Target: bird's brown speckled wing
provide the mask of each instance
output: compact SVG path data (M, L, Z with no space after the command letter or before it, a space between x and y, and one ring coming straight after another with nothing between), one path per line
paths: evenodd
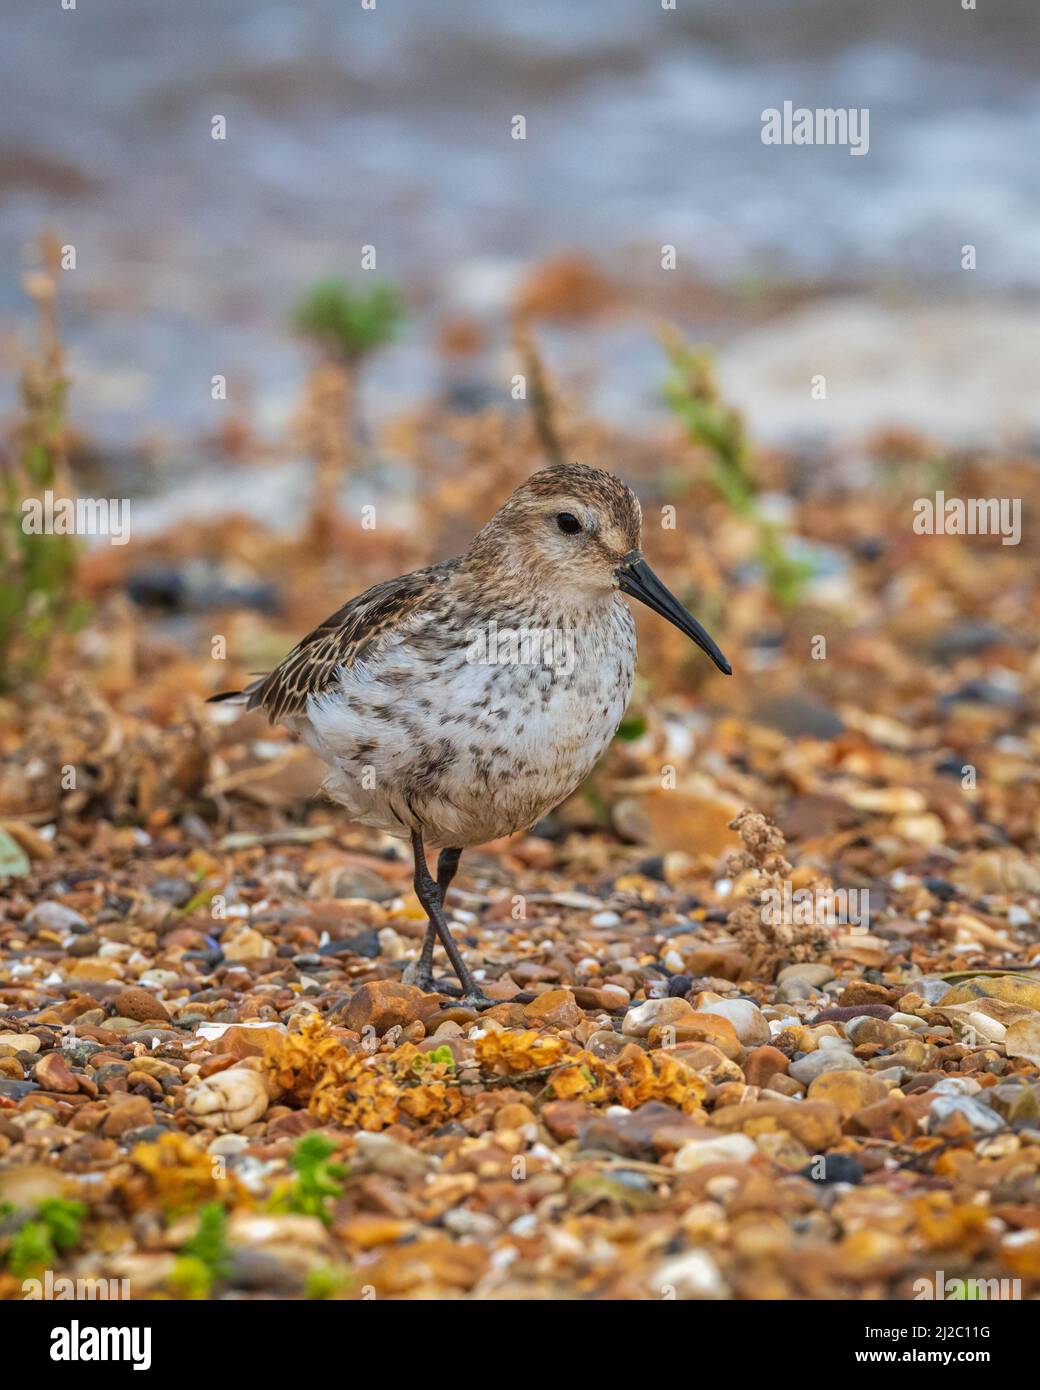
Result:
M448 582L458 562L452 560L383 582L350 600L304 638L273 671L242 690L248 710L262 708L274 724L305 712L308 697L326 691L334 683L337 671L372 657L381 640L391 635L404 620L427 605Z

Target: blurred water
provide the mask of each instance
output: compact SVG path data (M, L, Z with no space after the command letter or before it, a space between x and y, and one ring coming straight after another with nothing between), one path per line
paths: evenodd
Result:
M650 0L378 0L374 12L351 0L92 0L64 12L56 0L6 0L0 67L0 317L24 313L16 272L25 243L47 225L78 249L64 298L81 419L104 439L132 439L147 429L190 435L216 427L208 380L223 371L240 394L250 383L261 421L280 426L301 378L301 353L283 329L289 304L320 274L356 271L363 243L377 246L380 273L406 287L419 312L410 337L377 374L376 395L412 397L433 379L423 328L439 310L494 309L523 264L576 245L644 279L664 241L677 245L682 272L723 283L766 275L816 284L910 286L931 295L992 293L1040 285L1040 86L1040 12L1031 0L981 0L975 13L953 0L776 0L678 0L675 13ZM870 155L856 159L844 148L764 147L760 112L787 99L806 106L870 107ZM959 271L960 245L977 244L980 268L972 278ZM227 141L210 139L211 116L227 117ZM509 139L515 113L527 117L527 141Z

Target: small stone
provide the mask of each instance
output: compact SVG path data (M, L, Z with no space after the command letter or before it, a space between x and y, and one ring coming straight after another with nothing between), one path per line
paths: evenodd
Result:
M888 1017L888 1024L913 1031L923 1030L927 1027L926 1020L910 1013L896 1012Z
M783 984L793 980L802 981L818 989L835 978L835 972L830 966L819 963L806 962L792 964L783 968L777 976L777 983Z
M584 1150L600 1150L635 1159L653 1161L657 1153L655 1138L663 1130L673 1131L676 1124L686 1122L690 1127L690 1136L711 1134L706 1128L691 1120L687 1120L672 1107L656 1101L643 1104L631 1112L613 1111L588 1116L579 1133L579 1149Z
M1040 893L1040 869L1018 850L1004 848L982 852L975 857L966 875L966 886L973 895L980 896L989 894Z
M268 1043L272 1043L285 1035L285 1026L279 1023L272 1023L268 1026L257 1026L231 1025L212 1042L212 1051L217 1056L229 1055L237 1061L252 1056L262 1056ZM200 1035L205 1037L205 1031L200 1029Z
M762 1087L772 1084L771 1080L777 1073L787 1074L790 1060L774 1046L763 1045L750 1052L745 1060L744 1067L744 1074L747 1084Z
M677 1043L709 1043L721 1050L727 1057L736 1062L742 1061L746 1051L737 1037L732 1022L718 1015L696 1013L679 1023L652 1028L647 1041L652 1046L673 1046Z
M250 1141L248 1137L238 1134L229 1133L216 1136L207 1146L206 1152L227 1157L235 1157L249 1147Z
M69 1069L62 1055L58 1052L52 1051L41 1057L36 1063L33 1069L33 1077L44 1090L65 1093L75 1093L80 1089L77 1079Z
M987 1092L987 1102L994 1111L1003 1117L1008 1124L1028 1124L1034 1128L1040 1120L1040 1096L1036 1087L1025 1082L1004 1082L992 1087Z
M155 898L168 903L175 907L183 907L191 900L195 893L195 888L189 880L174 878L160 878L153 883L148 891L151 897Z
M961 1124L971 1133L984 1134L991 1133L1002 1128L1005 1121L988 1106L974 1096L958 1095L940 1095L930 1102L928 1124L930 1133L944 1133L956 1136L961 1131Z
M821 1152L837 1144L841 1137L841 1116L837 1107L825 1101L767 1100L760 1099L715 1110L712 1115L712 1124L727 1131L739 1130L753 1137L758 1133L781 1130L794 1135L811 1152Z
M721 1163L743 1163L754 1157L757 1152L755 1142L743 1133L731 1133L720 1136L688 1141L676 1154L673 1165L677 1171L688 1172L708 1164Z
M36 905L26 918L26 924L34 928L48 930L61 933L83 931L89 930L90 925L80 913L60 903L52 901L45 901Z
M0 1035L0 1048L8 1047L17 1052L36 1053L40 1050L41 1044L40 1039L32 1034L21 1034L3 1031Z
M605 910L594 914L590 919L590 925L595 928L608 929L616 927L620 925L622 920L620 916L617 912L610 910Z
M346 1027L358 1033L371 1028L380 1036L397 1024L406 1026L416 1020L431 1016L440 1009L437 996L425 994L415 986L384 980L362 984L351 997L343 1013L343 1022Z
M942 1077L931 1089L932 1095L967 1095L978 1094L982 1089L981 1085L975 1077L954 1075Z
M745 1000L722 1000L699 1005L697 1012L713 1014L726 1019L732 1023L738 1039L743 1045L751 1047L770 1042L771 1036L768 1022L762 1012L753 1002Z
M884 1020L890 1017L894 1011L891 1006L879 1004L859 1004L846 1006L832 1006L818 1012L813 1019L814 1026L823 1023L846 1023L854 1018L872 1017Z
M709 946L698 948L687 955L685 963L686 974L694 978L711 977L736 982L749 963L747 955L738 948L722 945L715 947Z
M838 1107L843 1119L847 1119L863 1108L886 1098L889 1090L884 1082L877 1077L861 1069L829 1071L819 1075L809 1084L807 1093L809 1100L820 1100L830 1102Z
M225 961L234 962L248 963L271 958L275 954L276 948L275 943L249 927L241 929L233 938L222 940L221 944Z
M731 1083L743 1083L744 1077L739 1066L714 1044L702 1042L682 1042L662 1049L703 1077L709 1084L720 1085Z
M789 1098L802 1096L805 1092L804 1084L785 1073L776 1073L769 1079L768 1088L763 1088L763 1098L767 1098L770 1094Z
M848 1021L845 1026L845 1035L857 1045L866 1044L876 1044L886 1047L895 1046L907 1036L907 1029L887 1021L867 1015L861 1015Z
M889 990L884 986L863 980L854 980L847 985L835 1003L840 1007L863 1004L886 1004L889 1000Z
M802 1170L802 1175L817 1183L823 1184L844 1183L855 1185L861 1183L864 1176L864 1168L855 1158L848 1154L837 1153L818 1156Z
M236 1132L245 1128L263 1115L268 1108L269 1098L263 1077L257 1072L243 1067L234 1067L227 1070L197 1081L186 1090L184 1098L184 1109L194 1121L209 1128Z
M649 1276L648 1285L655 1298L676 1298L685 1300L708 1299L724 1299L728 1296L729 1290L715 1262L707 1252L696 1249L672 1257L659 1266L653 1275Z
M91 1058L104 1050L101 1044L86 1038L69 1037L62 1039L61 1047L63 1055L68 1062L82 1067L88 1064Z
M1033 1016L1017 1020L1007 1027L1004 1042L1006 1052L1009 1057L1021 1057L1040 1066L1040 1013Z
M622 1031L625 1035L633 1037L647 1037L652 1027L662 1027L673 1026L681 1022L688 1022L695 1017L695 1012L691 1004L683 998L666 997L661 999L653 999L629 1009L622 1023Z
M118 1138L136 1129L153 1124L153 1115L151 1103L145 1096L122 1094L113 1097L108 1113L101 1126L101 1135L106 1138Z
M827 1072L849 1070L862 1068L862 1063L849 1051L843 1048L820 1048L792 1062L788 1069L790 1075L808 1087L817 1077Z
M385 1134L361 1131L356 1135L354 1152L356 1159L366 1170L406 1181L423 1178L437 1168L438 1162L434 1156L420 1151Z
M523 1006L524 1015L529 1019L560 1029L575 1027L583 1021L585 1015L569 989L552 989L538 995L534 1000Z
M552 1136L561 1143L576 1138L590 1114L589 1108L585 1102L563 1100L549 1102L541 1107L540 1119Z
M37 1083L28 1080L8 1079L0 1079L0 1097L17 1102L26 1096L40 1089Z
M170 1016L165 1006L148 991L139 987L127 987L119 991L113 1001L113 1010L116 1015L142 1022L154 1020L170 1022Z

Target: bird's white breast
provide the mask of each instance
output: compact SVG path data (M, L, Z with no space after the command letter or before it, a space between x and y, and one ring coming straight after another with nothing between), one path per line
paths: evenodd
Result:
M635 639L633 617L621 597L614 597L593 613L540 625L433 626L420 614L367 661L342 671L333 689L308 701L307 715L295 724L302 738L332 768L325 789L356 821L401 835L419 823L429 844L466 846L528 827L567 797L586 776L607 747L628 704L634 675Z

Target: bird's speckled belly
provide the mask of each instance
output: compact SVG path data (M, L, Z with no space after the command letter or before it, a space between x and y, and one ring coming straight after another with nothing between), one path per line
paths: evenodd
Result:
M332 767L324 789L358 822L401 836L420 824L428 844L466 847L529 827L574 791L605 751L626 708L632 689L635 650L633 625L626 605L619 603L600 630L580 631L555 662L476 662L460 650L419 672L407 649L383 662L378 670L347 677L331 695L312 702L298 729L305 742Z

